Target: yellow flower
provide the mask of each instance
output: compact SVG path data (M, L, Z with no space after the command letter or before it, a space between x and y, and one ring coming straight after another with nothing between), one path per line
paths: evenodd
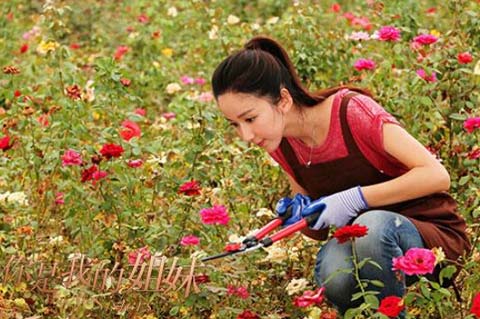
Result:
M94 119L95 120L99 120L101 116L99 113L95 112L94 113L93 111L92 116Z
M59 47L59 43L52 41L44 42L46 41L41 41L39 45L37 46L36 51L37 53L41 55L45 55L49 52L53 52Z
M173 54L173 50L170 48L166 48L161 51L163 55L167 57L171 57Z
M433 28L430 32L430 34L436 36L437 38L441 36L441 34L438 30L434 29Z

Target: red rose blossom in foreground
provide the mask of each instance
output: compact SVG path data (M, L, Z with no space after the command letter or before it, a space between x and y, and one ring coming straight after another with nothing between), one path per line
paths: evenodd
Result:
M179 187L178 194L184 194L187 196L193 196L200 195L200 192L201 188L197 180L192 180L188 182L186 182Z
M401 298L397 296L388 296L381 300L381 302L377 312L379 312L391 318L396 318L405 307L402 298Z
M357 238L365 236L368 232L368 227L363 225L353 224L354 225L349 225L342 227L338 229L334 232L333 237L337 239L338 243L341 244L345 242L354 238Z
M428 249L422 248L411 248L406 252L404 256L396 257L393 258L392 263L393 265L392 270L399 270L403 271L407 275L424 275L428 273L431 274L434 270L436 258L432 251Z

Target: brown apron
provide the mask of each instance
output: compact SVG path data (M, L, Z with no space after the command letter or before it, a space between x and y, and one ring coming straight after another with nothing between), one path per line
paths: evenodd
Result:
M348 156L323 163L313 164L309 167L300 164L292 148L286 138L282 139L280 146L286 160L294 172L297 182L307 191L312 200L357 186L365 186L384 182L394 178L379 171L366 159L359 149L353 137L347 122L347 108L350 98L358 93L349 92L343 99L340 108L340 118L342 133L348 152ZM442 247L448 259L455 260L470 250L470 244L465 232L466 226L464 219L457 212L457 205L454 199L446 192L442 192L392 205L375 208L399 213L407 217L417 228L427 248ZM329 230L316 231L309 229L303 233L310 237L321 240L326 239Z

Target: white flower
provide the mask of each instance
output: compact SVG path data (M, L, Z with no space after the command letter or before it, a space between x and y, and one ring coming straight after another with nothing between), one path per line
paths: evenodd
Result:
M287 293L291 296L292 295L302 291L307 287L309 282L305 279L303 278L299 278L301 279L292 279L289 283L286 288Z
M275 217L275 215L270 209L266 208L260 208L258 212L256 214L257 217L267 216L270 217Z
M49 244L54 246L59 244L63 242L63 236L59 235L59 236L54 237L49 240Z
M23 192L14 192L12 193L7 191L6 193L2 194L0 194L0 201L4 201L6 203L14 203L19 204L24 206L28 206L29 204L28 199L25 193Z
M236 24L240 22L240 20L237 16L233 15L229 15L227 19L227 23L231 25L232 25Z
M361 31L359 32L352 32L347 38L347 39L352 40L358 41L363 40L368 40L370 39L370 35L366 32Z
M95 97L95 88L93 87L94 81L92 80L88 80L85 87L84 92L82 92L82 100L89 102L90 102L94 101Z
M178 15L178 11L177 11L176 7L172 6L173 7L168 8L167 15L172 17L176 17Z
M181 86L177 83L173 82L175 83L172 83L168 84L166 88L166 92L169 94L173 94L181 90Z
M271 24L271 25L275 24L279 21L279 17L276 16L274 17L269 18L266 22L267 24Z
M213 25L211 29L208 33L208 35L210 40L214 40L218 38L218 27L217 25Z
M432 253L435 255L435 265L436 265L441 262L445 260L446 257L445 252L444 252L442 247L435 247L431 249Z
M268 255L261 261L273 262L275 262L279 263L287 259L288 255L286 249L274 245L267 248L263 248L267 251Z
M257 23L253 23L251 26L252 30L259 30L260 29L260 25Z

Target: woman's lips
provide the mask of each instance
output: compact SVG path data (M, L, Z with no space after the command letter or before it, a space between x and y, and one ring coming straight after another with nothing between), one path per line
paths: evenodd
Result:
M263 147L265 143L265 140L263 140L258 143L256 144L260 147Z

